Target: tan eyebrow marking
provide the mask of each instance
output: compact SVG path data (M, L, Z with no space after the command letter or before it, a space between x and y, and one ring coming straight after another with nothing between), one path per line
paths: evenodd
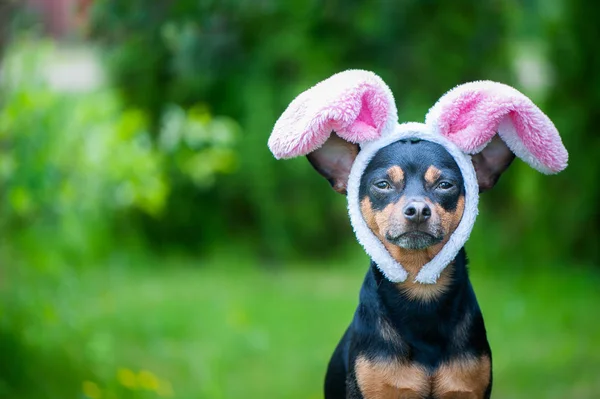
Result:
M425 179L427 183L432 184L440 177L442 172L439 169L432 165L427 170L424 176Z
M401 183L404 178L404 173L402 169L398 166L397 165L390 167L387 171L388 176L389 176L394 183L397 184Z

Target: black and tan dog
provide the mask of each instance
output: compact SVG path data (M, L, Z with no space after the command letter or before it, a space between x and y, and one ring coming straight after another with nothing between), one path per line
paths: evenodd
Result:
M439 252L460 222L464 208L465 189L461 172L452 156L439 144L418 140L401 140L380 149L368 164L360 180L359 196L361 213L369 228L396 260L406 268L410 277L400 284L388 281L372 260L360 293L360 301L353 320L337 347L330 361L325 383L325 399L358 398L374 399L429 398L441 399L460 398L489 398L492 384L491 353L481 312L468 276L466 255L463 247L449 266L445 268L435 284L421 284L413 281L419 270ZM329 180L336 191L345 192L351 164L359 148L332 135L326 150L318 150L307 156L312 165ZM501 140L495 139L486 149L472 159L481 191L491 187L515 157Z
M335 191L347 193L350 221L357 238L371 259L354 318L335 351L329 365L325 385L326 399L356 398L377 399L405 398L440 399L481 399L490 397L492 376L491 354L481 313L468 277L464 246L473 227L477 213L478 192L491 188L516 155L538 171L548 174L558 173L567 166L568 154L552 121L529 99L512 87L497 82L483 81L464 83L444 94L426 114L425 123L407 122L398 124L398 114L391 90L375 73L359 70L347 70L329 77L297 96L276 122L267 145L277 159L306 155L311 163L331 184Z

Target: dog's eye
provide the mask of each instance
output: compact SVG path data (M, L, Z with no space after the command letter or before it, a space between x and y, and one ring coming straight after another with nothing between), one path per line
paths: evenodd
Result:
M379 189L382 190L387 190L391 188L390 184L387 181L383 180L382 181L378 181L374 183L374 186Z
M437 187L438 188L442 190L448 190L452 188L453 186L453 184L447 181L443 181L439 183Z

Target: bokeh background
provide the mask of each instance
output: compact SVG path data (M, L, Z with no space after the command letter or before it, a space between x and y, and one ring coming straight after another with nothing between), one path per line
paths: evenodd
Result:
M0 0L0 397L9 399L48 398L319 398L327 361L353 314L368 259L357 244L349 226L343 197L333 192L304 159L274 161L265 144L276 119L295 96L318 81L347 68L370 69L381 75L395 93L401 121L422 121L427 110L445 91L461 82L490 78L511 84L532 98L555 122L571 155L569 169L556 176L543 176L516 160L494 190L483 195L479 220L467 245L473 282L483 310L494 355L494 398L600 398L600 184L600 108L599 3L589 0L392 1L324 0L23 0Z

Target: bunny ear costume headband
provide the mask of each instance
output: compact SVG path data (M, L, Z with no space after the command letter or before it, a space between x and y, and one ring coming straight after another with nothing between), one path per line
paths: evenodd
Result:
M352 225L359 242L389 281L404 282L408 275L404 267L389 254L382 243L368 227L360 211L359 187L361 177L369 162L381 148L403 139L418 139L436 143L444 147L455 160L463 176L465 188L465 208L461 221L441 251L419 271L415 279L419 283L435 283L441 272L452 261L468 239L477 215L479 185L470 155L480 153L497 134L512 152L532 167L545 174L557 173L567 166L568 154L553 123L531 100L512 87L491 81L479 81L460 85L443 95L426 115L425 123L398 123L397 111L392 92L379 76L371 72L359 70L349 70L334 75L299 95L288 107L276 123L268 142L269 148L277 159L307 155L322 147L333 132L347 142L359 144L360 150L351 167L347 187L348 209Z

